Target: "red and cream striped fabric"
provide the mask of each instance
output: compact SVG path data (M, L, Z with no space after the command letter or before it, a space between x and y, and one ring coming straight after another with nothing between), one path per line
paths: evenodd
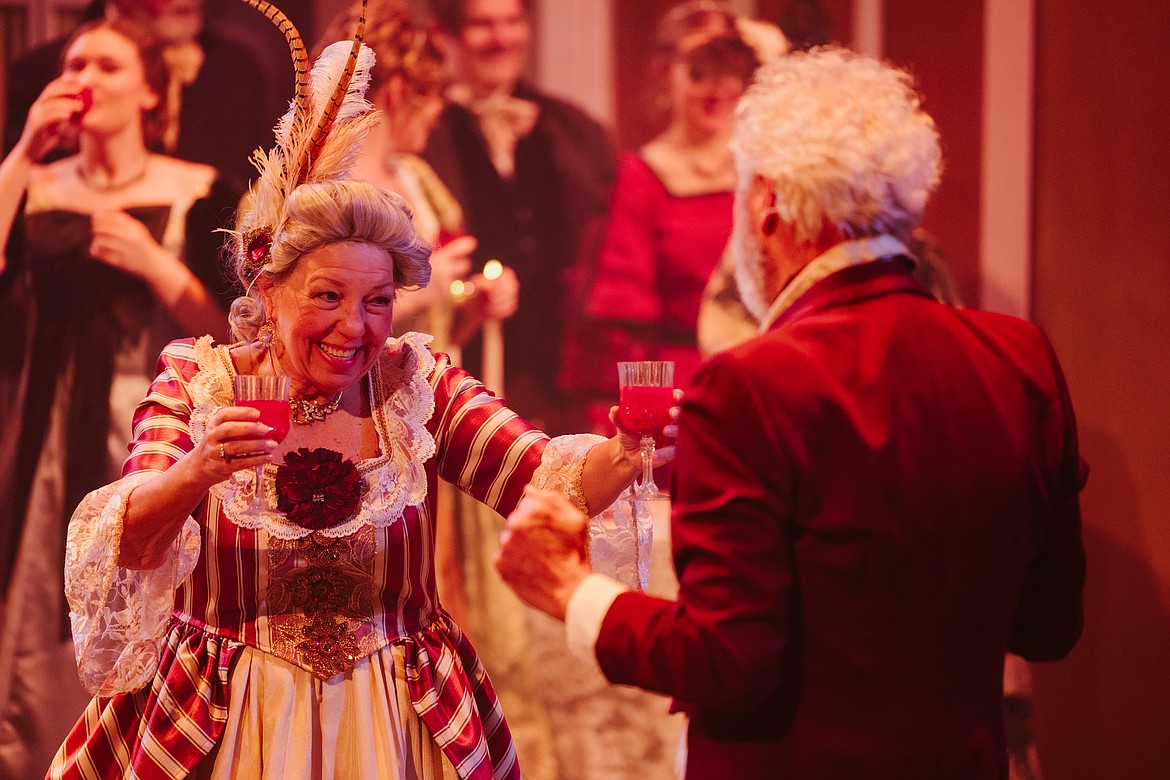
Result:
M502 513L511 512L540 462L548 438L514 414L471 377L438 354L427 379L435 400L426 428L435 441L436 455L425 464L428 492L423 504L407 507L399 519L381 527L364 526L350 537L328 539L315 535L291 542L235 525L210 494L195 514L201 532L201 552L193 574L176 589L173 616L154 681L140 690L93 701L60 750L48 775L54 778L184 778L220 742L228 716L232 665L241 648L254 648L329 680L399 643L406 653L402 675L416 713L462 778L520 777L512 740L492 686L472 646L444 612L437 599L433 567L435 482L441 476ZM135 416L135 437L123 475L165 470L193 446L189 422L195 406L189 384L200 371L231 371L226 351L217 347L218 361L197 361L194 341L173 342L161 356L159 374ZM382 382L418 366L425 342L407 337L391 340L382 363ZM379 381L370 382L375 405L392 403L392 386L380 397ZM363 472L367 490L377 489L376 470ZM321 624L336 634L337 642L320 641ZM306 591L317 601L305 602Z

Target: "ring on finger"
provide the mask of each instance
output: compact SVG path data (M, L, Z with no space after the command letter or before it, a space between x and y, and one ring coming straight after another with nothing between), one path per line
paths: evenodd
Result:
M218 446L219 446L219 451L221 458L226 462L230 462L231 458L225 451L224 445L221 441Z

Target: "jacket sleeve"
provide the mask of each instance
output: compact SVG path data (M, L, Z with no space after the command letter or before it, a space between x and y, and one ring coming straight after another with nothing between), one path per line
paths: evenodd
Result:
M781 657L789 641L789 616L794 584L793 562L784 526L791 505L790 472L779 440L780 428L770 424L764 398L745 373L721 355L701 369L683 405L676 462L672 535L679 586L678 601L668 601L633 592L619 595L605 616L596 646L597 659L609 680L666 693L685 703L718 709L751 707L772 697L783 682Z
M1044 521L1043 533L1026 577L1013 621L1008 649L1031 661L1055 660L1064 657L1079 639L1083 626L1083 591L1085 576L1085 559L1081 531L1080 493L1087 479L1087 466L1079 451L1075 419L1067 386L1053 350L1045 339L1045 345L1053 372L1055 392L1043 422L1042 438L1054 455L1055 462L1048 485L1050 510Z

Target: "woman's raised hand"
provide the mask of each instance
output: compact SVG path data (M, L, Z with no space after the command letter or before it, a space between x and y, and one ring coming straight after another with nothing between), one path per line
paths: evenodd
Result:
M512 316L518 307L519 283L514 271L495 262L495 268L491 274L480 273L471 277L466 288L474 291L459 301L450 335L451 342L458 345L466 344L489 321L499 322Z
M678 431L677 421L680 413L680 407L683 397L683 390L676 387L673 391L674 403L669 412L671 422L664 427L659 435L655 436L656 444L652 465L656 468L673 460L675 455L675 441ZM609 419L617 431L616 438L629 458L640 462L640 450L641 434L624 427L619 414L619 406L615 405L610 408Z
M143 223L121 210L108 209L95 212L92 217L92 239L89 250L94 258L106 264L146 279L157 264L156 253L165 251L154 239L149 230Z
M253 468L271 462L277 442L265 437L271 429L260 421L260 412L254 408L239 406L227 406L216 411L209 419L205 433L201 440L187 456L199 480L208 487L229 478L236 470Z
M470 281L474 286L482 312L482 318L486 320L504 320L510 318L517 311L519 295L519 281L512 268L500 265L496 272L489 276L484 273L474 275Z
M472 254L478 246L475 238L464 235L452 239L434 249L431 255L431 277L427 288L433 291L436 298L450 294L452 281L465 279L472 267Z
M62 77L49 83L30 107L23 131L16 148L33 162L37 162L58 146L75 131L89 106L88 93L76 80Z

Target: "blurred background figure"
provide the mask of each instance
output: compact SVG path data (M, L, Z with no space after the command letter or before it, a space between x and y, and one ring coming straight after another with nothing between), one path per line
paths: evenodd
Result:
M241 188L255 173L248 161L253 150L267 144L273 124L284 109L282 85L269 84L257 56L247 47L206 26L205 0L93 0L85 12L89 18L128 19L145 26L163 43L168 75L165 88L168 98L164 129L154 141L154 150L195 162L206 163L237 179ZM67 36L31 49L12 63L8 76L8 96L4 135L5 150L11 149L21 134L27 112L46 84L57 75ZM230 131L224 125L223 117L231 117ZM67 143L59 154L75 151Z
M455 68L455 82L447 92L448 100L423 154L463 207L467 230L479 241L474 256L477 270L485 260L496 258L515 269L522 290L518 311L505 325L505 395L509 406L554 435L573 428L569 413L554 386L560 359L565 270L574 262L590 219L605 212L613 174L613 157L606 131L576 106L536 90L523 80L533 35L525 0L433 0L429 6L444 40L448 41ZM479 346L473 341L464 355L469 371L480 372Z
M363 149L350 175L399 192L410 204L416 229L437 247L431 257L431 282L421 290L399 293L394 314L396 333L414 329L435 336L434 348L458 357L462 347L486 320L505 320L515 311L517 295L516 275L508 268L492 278L470 273L477 240L466 234L461 207L427 162L419 156L443 108L443 91L450 82L443 52L435 36L414 21L405 0L371 0L366 7L367 24L363 40L377 54L366 98L381 112L380 121L363 141ZM318 50L337 40L347 39L355 28L362 4L359 0L335 17L320 38ZM452 295L452 281L464 281L470 294Z
M734 110L762 56L777 56L786 47L779 29L757 23L747 27L724 4L710 0L692 0L674 7L661 19L654 36L651 70L657 86L656 101L666 115L666 129L637 151L622 153L602 244L594 267L581 275L588 278L583 321L567 341L561 383L577 398L589 398L591 428L608 431L607 412L618 391L615 363L620 360L673 360L677 386L686 387L699 359L695 333L701 293L724 248L731 229L735 172L729 144Z
M220 180L214 168L151 152L167 125L167 73L162 45L148 29L126 19L94 21L82 27L65 43L62 71L33 102L22 134L0 167L0 245L7 245L0 282L25 309L5 315L22 326L4 338L21 349L5 350L4 376L15 383L12 407L2 410L9 425L1 499L0 577L6 590L0 635L0 776L39 777L70 726L70 713L86 699L78 682L63 597L64 529L70 513L86 492L119 476L133 412L155 373L154 359L163 344L184 334L208 331L225 336L229 285L218 270L217 249L223 240L213 232L238 201L239 191ZM77 153L44 165L39 162L66 140L76 143Z

